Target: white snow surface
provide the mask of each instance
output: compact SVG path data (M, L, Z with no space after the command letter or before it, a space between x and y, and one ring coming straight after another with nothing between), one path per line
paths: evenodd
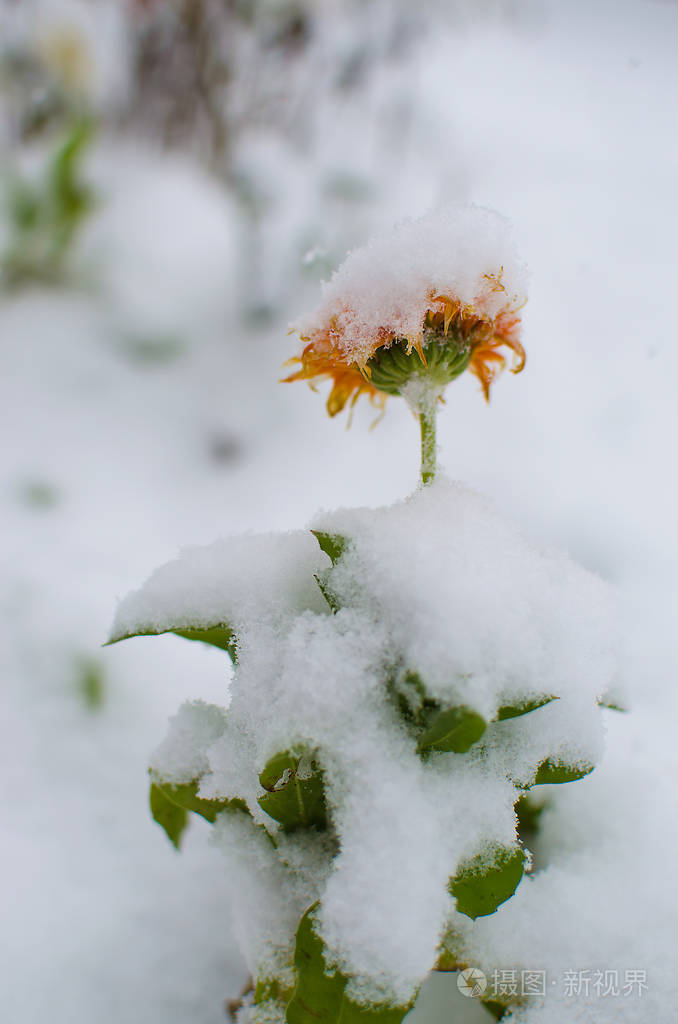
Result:
M494 319L501 310L520 309L526 299L526 269L517 256L508 220L494 211L473 205L455 204L432 209L419 219L404 221L388 232L353 250L328 282L323 284L323 301L316 311L299 320L295 326L303 339L331 327L331 337L348 360L363 363L373 353L377 339L385 332L394 336L415 340L421 335L425 315L435 297L442 295L474 308L481 315Z
M338 599L385 621L403 660L401 668L420 674L430 695L450 703L467 704L491 720L499 705L547 694L594 701L607 690L614 672L612 595L609 586L558 551L535 548L515 525L499 514L490 501L462 485L439 479L433 487L427 487L376 515L371 509L346 510L318 516L313 528L348 539L348 551L331 574L330 587Z

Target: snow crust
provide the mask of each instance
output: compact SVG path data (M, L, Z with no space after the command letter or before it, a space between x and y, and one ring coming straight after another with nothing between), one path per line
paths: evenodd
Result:
M349 360L363 362L373 353L376 339L385 331L399 337L415 339L421 334L424 318L434 296L444 295L476 309L479 314L494 318L503 309L520 307L525 299L527 272L516 253L509 222L495 211L474 205L453 204L431 211L419 219L404 221L388 232L353 250L328 282L324 282L322 302L316 311L299 320L295 326L303 339L331 327L331 337Z
M535 548L482 497L457 484L441 481L386 509L340 511L319 516L313 528L348 538L348 545L325 581L341 607L331 615L313 575L331 565L310 533L246 538L190 551L158 572L120 607L114 633L181 625L182 614L194 625L228 622L238 629L238 660L228 710L195 703L183 706L151 763L154 773L175 783L200 777L201 796L245 799L254 819L225 813L214 838L227 855L235 881L238 927L246 958L255 972L281 972L292 956L295 930L302 912L319 898L318 925L332 963L351 976L351 993L359 1000L409 1001L435 961L437 947L450 920L459 920L447 885L461 861L515 840L516 782L529 785L544 758L590 764L600 757L603 727L596 700L608 687L614 670L612 598L609 587L559 553ZM438 754L423 761L394 701L392 688L407 671L417 671L429 695L444 707L465 705L492 721L501 705L548 694L560 699L517 720L494 722L469 754ZM256 801L263 792L257 777L271 756L284 750L311 753L322 765L334 839L318 834L284 837ZM257 825L265 825L282 843L276 851Z

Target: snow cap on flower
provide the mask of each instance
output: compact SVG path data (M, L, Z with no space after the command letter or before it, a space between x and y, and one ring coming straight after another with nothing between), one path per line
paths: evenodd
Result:
M384 403L383 391L371 378L370 362L377 352L390 349L396 343L419 354L422 368L427 363L426 344L434 339L438 345L452 344L468 355L467 364L479 379L486 397L495 374L505 365L504 346L515 354L514 373L524 366L524 351L520 342L520 311L526 300L526 269L516 255L508 221L494 211L471 205L454 204L431 212L417 220L406 221L350 253L328 282L323 283L323 298L318 308L294 324L305 346L297 360L302 366L286 380L331 377L333 382L327 409L334 416L350 400L352 405L363 392L379 405Z

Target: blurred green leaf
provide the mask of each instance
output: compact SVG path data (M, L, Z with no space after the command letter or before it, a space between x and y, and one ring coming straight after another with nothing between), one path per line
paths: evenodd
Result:
M99 711L105 702L105 676L102 666L95 660L91 658L83 658L80 663L79 669L78 688L88 709L92 711Z
M507 847L497 845L489 858L481 854L462 864L456 875L449 883L450 892L456 898L458 911L473 919L494 913L498 907L512 896L522 878L525 858L525 854L519 846Z
M78 219L88 210L92 200L92 195L89 189L78 180L79 162L85 148L91 141L93 130L90 122L82 120L76 123L68 137L53 157L48 176L49 188L55 207L64 221L72 222Z
M34 187L27 183L20 180L13 180L8 187L8 211L15 229L21 232L33 231L38 222L41 212L39 195Z
M597 705L602 708L613 710L622 713L627 713L628 709L623 706L614 699L604 696L597 700Z
M271 758L260 775L260 783L267 792L257 800L259 805L270 817L279 822L285 832L293 832L300 828L314 827L323 830L327 828L328 821L323 772L314 760L285 751Z
M12 180L8 187L8 208L11 230L6 249L0 260L4 285L11 286L35 280L53 283L61 279L65 258L78 228L94 206L94 193L80 178L80 166L85 149L92 136L93 128L91 122L81 119L72 125L69 134L50 159L43 179L38 181Z

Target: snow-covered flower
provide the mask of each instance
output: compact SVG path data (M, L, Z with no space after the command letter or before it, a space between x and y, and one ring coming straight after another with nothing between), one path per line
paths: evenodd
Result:
M520 340L520 311L525 301L525 269L515 256L507 221L492 211L474 206L454 205L401 224L388 233L351 252L324 288L323 300L317 310L294 325L305 346L295 361L301 365L286 381L332 379L327 408L332 417L364 394L381 407L387 394L399 394L415 377L440 395L447 383L468 368L478 378L487 399L494 376L506 365L505 349L513 353L513 373L522 370L526 356Z

